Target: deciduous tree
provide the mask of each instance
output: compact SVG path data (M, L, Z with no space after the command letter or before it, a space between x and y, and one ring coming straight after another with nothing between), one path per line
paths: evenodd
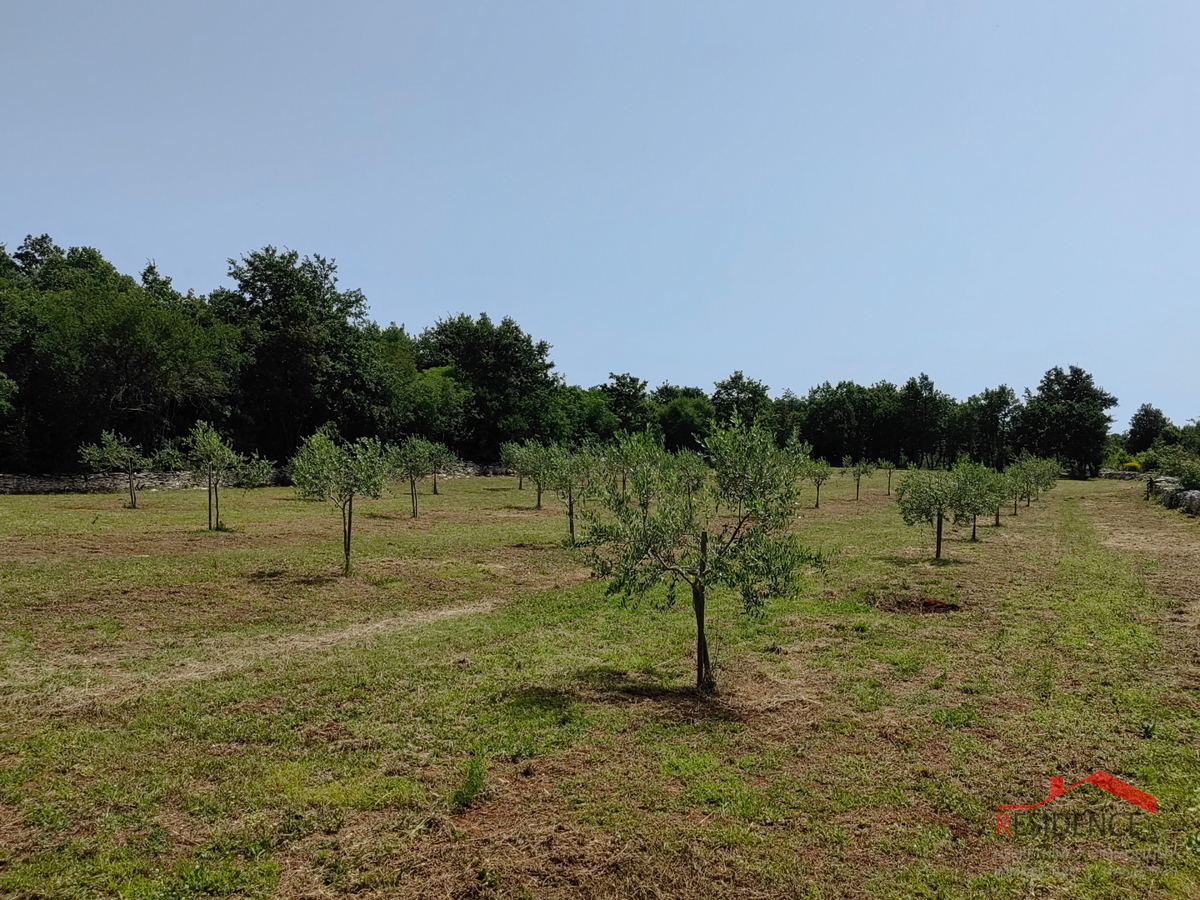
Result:
M1169 420L1163 412L1150 404L1142 404L1130 419L1128 434L1125 444L1125 449L1130 453L1136 454L1150 448L1157 439L1162 436L1171 424Z
M764 383L745 376L739 369L722 381L716 382L712 398L716 419L720 424L728 424L737 416L744 422L752 423L772 413L773 408L768 392L768 386Z
M1105 411L1117 404L1117 398L1096 386L1091 375L1077 366L1072 366L1066 371L1058 367L1048 370L1043 377L1036 393L1026 392L1025 403L1016 417L1016 431L1020 445L1027 453L1044 458L1057 458L1067 466L1072 476L1084 478L1097 474L1102 463L1109 426L1114 419Z

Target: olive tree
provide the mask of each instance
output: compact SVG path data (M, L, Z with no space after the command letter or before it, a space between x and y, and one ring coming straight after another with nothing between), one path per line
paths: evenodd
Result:
M517 456L519 471L533 482L536 494L535 509L542 509L542 496L548 485L553 469L554 460L551 448L544 444L531 440L519 445Z
M79 448L82 461L94 471L101 473L119 472L126 476L130 509L137 509L137 474L150 466L151 460L142 455L140 446L133 444L129 438L114 432L103 431L99 444L84 444Z
M558 493L566 506L570 545L576 544L576 515L577 505L585 494L591 483L596 466L596 459L593 453L588 450L574 450L562 444L549 449L549 470L547 474L547 485Z
M956 524L965 524L968 520L972 526L971 541L977 541L977 519L979 515L996 512L1003 501L1005 487L1001 476L989 467L964 458L957 463L952 471L954 482L953 515Z
M895 462L890 459L882 458L877 461L875 465L880 470L887 472L887 496L891 496L891 489L892 475L896 468Z
M444 444L437 442L432 442L429 452L430 469L433 485L433 494L438 495L438 475L449 475L461 469L462 463L458 456Z
M803 470L803 476L815 486L816 496L814 508L819 508L819 498L821 486L833 476L833 466L821 459L807 461Z
M351 548L354 500L356 496L380 497L386 481L387 466L383 447L377 438L362 438L351 444L341 443L332 428L326 426L307 438L291 462L292 479L302 498L329 501L341 512L343 529L343 576L351 573Z
M408 481L411 501L412 518L416 518L419 511L418 507L417 482L428 475L432 474L435 463L434 458L437 452L434 444L423 437L410 436L401 443L390 448L387 453L387 463L391 476Z
M1052 489L1057 483L1061 470L1059 463L1055 460L1036 457L1024 454L1004 471L1010 479L1013 492L1011 496L1014 501L1014 516L1017 512L1017 500L1025 498L1027 507L1043 492Z
M899 483L896 490L896 501L904 521L907 525L923 522L935 525L936 539L935 559L941 559L943 527L944 520L953 511L955 498L955 479L951 473L942 471L915 470L906 474Z
M208 530L221 530L223 526L220 517L220 498L219 493L222 483L231 480L239 469L247 464L247 459L232 449L215 429L205 421L198 421L184 440L186 450L185 459L190 467L205 478L207 488L208 508Z
M677 587L689 588L696 625L696 688L703 693L714 689L715 681L706 635L706 611L712 589L722 586L739 592L745 612L759 611L767 597L789 594L796 590L798 567L820 558L804 550L790 530L795 515L804 456L793 447L779 449L768 429L735 421L730 426L715 429L703 443L709 470L697 473L693 459L680 460L648 441L638 442L624 471L628 490L621 490L619 478L610 478L598 493L596 506L588 511L587 553L597 576L609 579L608 594L635 601L665 583L668 601L674 599Z
M843 458L843 469L854 479L856 488L855 500L858 501L860 497L860 491L861 481L863 477L868 477L874 472L876 467L874 463L864 460L862 460L854 464L848 456Z
M502 444L500 450L500 463L503 468L511 471L519 478L518 489L523 491L524 471L524 459L521 452L521 445L513 440Z

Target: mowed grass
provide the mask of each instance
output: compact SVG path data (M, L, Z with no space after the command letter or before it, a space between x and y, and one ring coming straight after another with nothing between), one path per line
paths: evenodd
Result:
M231 533L206 533L203 491L144 493L139 510L123 510L119 496L0 497L0 896L61 898L314 897L1183 897L1200 895L1200 788L1195 570L1200 544L1196 522L1140 502L1137 487L1117 482L1067 483L997 527L951 532L941 564L931 561L932 530L904 527L876 475L856 503L848 478L824 486L821 509L800 509L797 531L832 561L758 619L743 619L732 597L714 603L711 621L720 692L710 699L691 692L693 628L689 607L620 606L563 545L566 518L557 502L533 511L533 492L504 477L449 480L436 498L423 485L421 518L408 517L406 495L356 505L355 575L339 578L340 522L333 507L298 501L289 490L228 491L221 506ZM1119 835L996 836L995 804L1041 801L1052 775L1074 782L1101 768L1157 796L1160 811ZM1065 811L1115 811L1122 803L1088 785L1057 801Z

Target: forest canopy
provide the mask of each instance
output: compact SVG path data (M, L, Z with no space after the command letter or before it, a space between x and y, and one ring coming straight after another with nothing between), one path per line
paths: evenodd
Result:
M942 391L922 372L901 384L822 383L801 394L788 390L772 400L768 386L738 370L709 389L665 383L654 389L631 373L615 373L601 386L572 386L555 371L549 344L524 331L513 319L463 313L437 321L416 334L372 321L363 292L339 286L335 261L268 246L228 261L229 284L206 295L182 293L150 262L137 278L120 272L94 248L62 248L46 235L26 238L14 252L0 244L0 469L11 472L70 472L81 468L80 445L97 442L105 431L125 436L147 456L187 435L199 420L213 424L239 452L281 461L291 458L307 436L329 422L346 440L377 436L393 442L412 435L444 443L466 460L495 463L509 441L577 444L610 441L616 434L652 430L670 450L698 447L715 424L733 419L767 426L782 446L794 436L810 444L815 458L930 466L948 466L962 456L1000 468L1023 453L1056 457L1078 475L1095 474L1105 455L1115 400L1079 367L1053 368L1023 398L1006 384L987 388L961 402ZM1145 412L1134 431L1139 446L1150 431L1194 442L1196 426L1178 428Z

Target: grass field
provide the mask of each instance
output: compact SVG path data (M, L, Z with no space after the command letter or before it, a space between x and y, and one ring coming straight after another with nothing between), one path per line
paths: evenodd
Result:
M232 532L206 533L203 491L145 493L132 511L116 495L0 496L0 896L21 898L356 897L379 898L1200 897L1200 524L1140 499L1140 487L1125 482L1067 482L999 527L951 532L941 564L932 563L932 530L904 527L877 474L856 503L848 478L825 485L820 510L803 509L798 533L833 560L794 599L772 603L761 620L741 619L734 601L714 603L711 622L720 693L708 699L693 693L691 609L619 606L564 547L565 517L556 503L534 512L532 492L503 477L452 480L411 520L405 495L358 504L354 576L340 578L340 521L333 507L298 501L289 490L229 491L221 506ZM1053 775L1075 782L1101 768L1156 796L1159 812L1132 819L1133 833L996 836L995 805L1041 801ZM1128 805L1088 785L1054 801L1063 812L1118 812Z

